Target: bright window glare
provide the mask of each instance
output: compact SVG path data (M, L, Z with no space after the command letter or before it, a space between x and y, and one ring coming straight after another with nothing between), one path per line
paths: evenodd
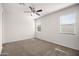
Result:
M75 16L77 15L73 14L69 14L67 15L61 16L60 19L60 23L61 25L66 24L74 24L75 23L75 19L76 17Z

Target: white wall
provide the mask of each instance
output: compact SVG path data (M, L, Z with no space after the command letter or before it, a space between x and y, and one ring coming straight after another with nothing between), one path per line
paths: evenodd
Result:
M54 43L64 46L79 50L79 5L74 5L76 6L69 7L59 11L55 12L43 17L41 17L37 19L36 20L36 27L38 23L42 23L41 24L42 31L40 32L36 32L36 37L40 39L48 41ZM76 35L68 34L61 34L60 31L60 16L63 15L71 13L72 13L75 12L77 14L76 19L76 26L77 34Z
M0 3L0 52L1 54L2 46L2 5Z
M27 39L35 37L34 36L35 26L34 21L32 17L27 15L28 14L24 13L24 9L22 6L21 8L19 4L16 4L12 3L14 4L10 3L12 4L7 3L5 4L3 4L3 10L4 8L3 17L3 43L6 43L15 41Z

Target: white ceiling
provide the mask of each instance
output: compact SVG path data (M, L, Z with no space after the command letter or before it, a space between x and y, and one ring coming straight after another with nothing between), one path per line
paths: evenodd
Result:
M63 8L65 8L74 4L76 3L32 3L30 4L26 4L27 7L29 7L31 5L32 6L37 10L42 9L44 11L38 13L42 16L52 12L54 12ZM28 12L29 8L27 8L27 10ZM38 17L40 16L36 16L36 18Z
M34 3L36 4L31 4L37 9L42 9L43 11L44 12L40 12L41 16L46 14L49 13L56 11L69 6L74 4L72 3Z
M20 5L19 3L7 3L3 5L5 6L3 7L7 8L4 10L11 12L9 11L15 12L13 11L20 10L22 12L26 11L30 11L29 7L30 5L34 7L36 10L41 9L43 10L43 12L39 12L41 16L45 15L49 13L54 12L61 9L69 6L75 4L73 3L25 3L25 7L24 5ZM40 16L35 16L35 18L39 17ZM25 14L29 15L31 14L27 13Z

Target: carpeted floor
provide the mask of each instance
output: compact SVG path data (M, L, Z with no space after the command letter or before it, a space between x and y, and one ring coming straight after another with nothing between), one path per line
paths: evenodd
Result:
M28 40L23 40L10 43L3 44L3 47L2 54L0 55L5 56L75 56L79 55L79 51L74 50L69 48L63 47L59 45L53 44L55 43L50 43L42 40L36 39L26 39Z

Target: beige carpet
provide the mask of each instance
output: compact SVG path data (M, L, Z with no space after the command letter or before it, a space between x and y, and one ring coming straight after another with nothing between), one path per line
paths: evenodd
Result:
M26 39L28 40L23 40L15 42L4 44L3 45L2 56L75 56L79 55L79 51L78 51L64 47L57 45L56 44L47 42L42 40L36 39Z

